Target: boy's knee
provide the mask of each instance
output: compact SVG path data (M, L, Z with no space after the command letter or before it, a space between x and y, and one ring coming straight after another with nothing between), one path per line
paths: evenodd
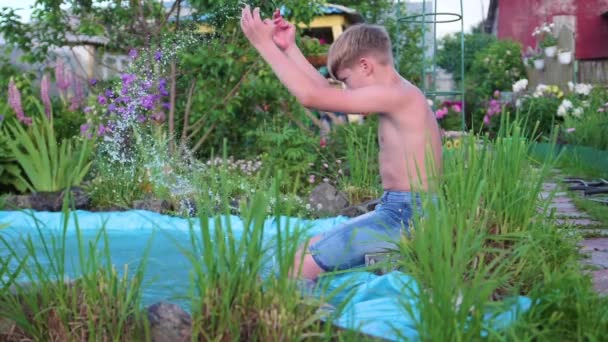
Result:
M299 266L300 276L309 280L315 280L324 270L317 264L312 255L307 253L302 260L301 268Z

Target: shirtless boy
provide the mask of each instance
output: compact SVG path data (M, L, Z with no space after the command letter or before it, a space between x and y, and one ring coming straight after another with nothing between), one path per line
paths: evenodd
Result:
M404 233L409 234L408 223L413 213L420 205L419 191L427 191L431 170L426 169L431 164L436 172L441 172L441 141L437 122L421 91L398 74L394 67L390 40L384 28L375 25L361 24L350 27L335 40L328 53L328 68L331 76L346 84L346 89L335 89L313 66L308 63L295 43L295 28L275 13L273 19L261 19L258 7L253 11L247 6L242 10L241 27L247 38L273 70L280 80L302 105L324 111L375 114L379 115L379 166L384 192L378 205L374 211L348 221L323 234L313 237L309 242L308 252L302 257L303 249L296 257L294 270L301 270L301 276L314 281L321 272L346 269L364 265L366 254L381 252L394 247Z

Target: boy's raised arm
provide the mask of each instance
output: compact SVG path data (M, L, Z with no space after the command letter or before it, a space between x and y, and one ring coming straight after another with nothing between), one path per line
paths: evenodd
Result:
M329 86L328 80L322 76L318 70L316 70L306 58L298 47L295 41L296 31L296 26L288 22L281 16L279 9L277 9L273 15L273 21L275 25L275 30L273 34L273 40L278 47L291 59L295 62L295 64L315 82L322 87Z
M287 56L294 61L295 64L303 71L309 75L313 80L316 83L321 87L330 87L329 81L324 77L321 74L306 58L296 44L294 44L288 48L284 51Z
M351 90L338 89L331 87L321 87L299 67L295 62L279 49L272 39L274 25L271 20L262 21L257 7L252 13L247 5L243 10L243 15L241 19L241 26L246 36L273 70L279 79L298 100L304 106L326 111L353 113L375 113L379 112L386 113L394 112L403 102L403 95L396 87L380 86L372 86Z

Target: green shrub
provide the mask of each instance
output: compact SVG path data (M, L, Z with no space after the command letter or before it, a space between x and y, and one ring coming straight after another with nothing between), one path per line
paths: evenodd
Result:
M571 144L587 146L602 150L608 150L608 117L608 91L600 87L595 87L588 96L573 94L567 97L574 107L563 116L564 139Z
M452 74L453 78L457 82L461 81L461 40L459 34L450 34L442 38L437 53L437 65ZM465 78L469 76L469 72L474 61L475 56L478 52L483 50L496 41L495 35L477 32L464 34L464 68Z
M65 139L58 143L56 139L52 123L44 117L34 119L32 126L26 129L16 122L7 124L6 131L10 137L9 146L11 153L23 171L23 176L19 174L13 174L27 189L33 192L50 191L58 191L74 185L79 185L87 173L91 164L89 160L92 146L90 141L76 138L72 139Z
M521 57L521 44L508 40L500 40L492 43L486 48L476 53L469 72L465 78L465 98L466 106L469 117L468 123L476 132L480 127L487 110L487 105L495 91L511 91L513 83L522 78L526 75L524 66Z

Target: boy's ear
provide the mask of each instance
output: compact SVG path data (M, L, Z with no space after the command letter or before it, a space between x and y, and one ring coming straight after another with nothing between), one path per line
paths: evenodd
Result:
M369 59L365 57L361 57L359 61L359 65L363 71L365 75L368 75L372 73L373 69L373 65Z

